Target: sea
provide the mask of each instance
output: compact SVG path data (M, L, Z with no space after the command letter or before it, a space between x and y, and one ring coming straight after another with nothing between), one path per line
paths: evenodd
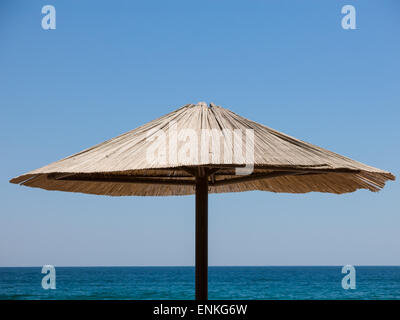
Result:
M255 267L251 266L235 267L211 267L209 269L209 299L247 299L278 300L309 299L315 300L360 299L400 299L400 266L355 266L355 288L343 289L342 284L343 275L341 266L313 266ZM68 300L73 299L85 300L90 299L175 299L194 299L194 267L55 267L55 289L43 289L42 284L42 278L47 275L41 273L43 267L0 267L0 299L31 299L35 300L50 299Z

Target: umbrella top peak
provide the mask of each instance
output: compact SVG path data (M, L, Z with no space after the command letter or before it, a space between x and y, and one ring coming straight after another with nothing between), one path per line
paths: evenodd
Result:
M195 106L205 108L203 107L208 107L207 103L205 102L197 102L199 103L195 104ZM210 106L211 108L211 103Z
M194 104L188 104L183 107L190 108L196 107L201 108L213 108L218 107L223 108L219 106L218 106L212 102L208 103L203 101L201 101Z

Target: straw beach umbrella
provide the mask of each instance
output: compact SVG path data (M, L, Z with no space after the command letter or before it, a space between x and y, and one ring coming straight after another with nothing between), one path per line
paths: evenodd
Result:
M212 104L208 105L201 102L197 104L188 104L168 114L126 133L68 157L12 179L11 183L42 189L115 196L159 196L195 194L196 204L196 225L195 234L196 244L195 267L196 299L207 299L208 237L208 193L237 192L255 190L292 193L323 192L341 194L363 189L375 192L384 187L386 181L396 178L389 172L369 166L316 146L294 138L265 126L242 117L224 108Z

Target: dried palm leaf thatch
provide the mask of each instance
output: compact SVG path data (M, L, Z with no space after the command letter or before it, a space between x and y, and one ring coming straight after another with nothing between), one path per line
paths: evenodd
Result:
M14 178L9 182L37 188L92 194L119 196L128 196L132 195L149 196L184 195L195 193L195 176L199 170L209 170L209 193L237 192L255 190L292 193L323 192L340 194L362 189L377 191L384 187L386 181L396 178L389 172L369 166L303 141L299 140L260 124L244 118L224 108L211 104L199 103L185 105L177 110L126 133L68 157ZM245 155L248 150L246 131L254 134L253 149L254 171L247 175L236 175L235 170L250 163L244 157L235 157L237 150L242 150ZM198 147L191 156L181 150L191 151L187 147L188 139L192 142L191 147ZM208 140L209 144L202 144L203 133ZM191 133L196 137L194 143L189 139ZM235 131L244 133L235 139ZM153 150L155 157L149 157L149 150ZM169 141L178 141L175 146ZM157 140L159 149L154 148Z

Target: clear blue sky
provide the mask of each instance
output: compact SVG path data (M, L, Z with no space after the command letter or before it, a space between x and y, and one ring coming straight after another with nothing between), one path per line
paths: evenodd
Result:
M379 1L281 1L95 1L4 1L0 2L0 128L1 132L0 211L0 266L66 265L194 265L194 197L110 197L46 191L8 184L10 178L57 160L136 127L187 103L212 102L278 130L399 175L400 65L400 1ZM258 192L211 195L209 213L209 264L215 265L400 265L400 240L399 183L395 180L379 193L364 191L339 196L316 193L299 195ZM346 4L353 4L357 11L357 30L342 30L341 25L341 7ZM41 7L50 3L56 7L57 30L44 31L41 27Z

